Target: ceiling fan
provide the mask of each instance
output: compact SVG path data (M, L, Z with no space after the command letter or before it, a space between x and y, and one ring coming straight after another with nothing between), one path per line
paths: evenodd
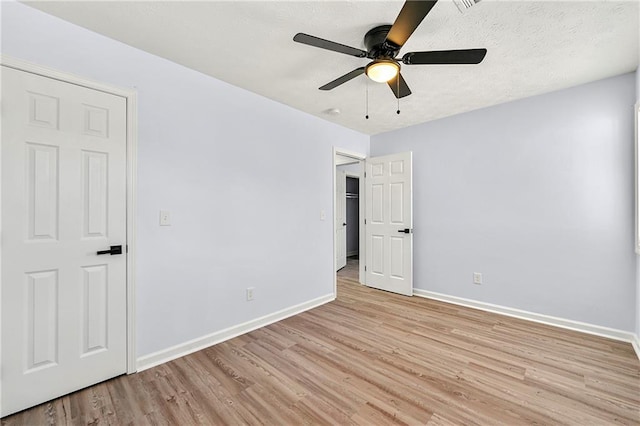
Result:
M456 64L479 64L484 58L487 52L485 48L454 50L411 52L405 54L400 58L396 58L401 48L431 10L437 1L418 0L405 2L393 25L381 25L369 30L364 37L364 43L367 51L334 42L300 32L294 36L293 40L300 43L361 58L373 59L366 66L358 68L320 87L319 90L331 90L362 74L366 74L373 81L387 83L397 98L401 98L410 95L411 91L400 72L401 67L400 62L405 65Z

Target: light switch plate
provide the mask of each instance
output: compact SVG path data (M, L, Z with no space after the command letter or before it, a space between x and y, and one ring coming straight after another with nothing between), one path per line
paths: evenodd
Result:
M160 220L159 222L160 226L170 226L171 224L170 212L166 210L160 210Z

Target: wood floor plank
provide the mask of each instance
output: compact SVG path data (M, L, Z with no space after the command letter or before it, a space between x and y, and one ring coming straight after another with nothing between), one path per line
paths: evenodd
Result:
M350 261L338 275L338 296L335 301L255 331L133 375L116 378L2 419L2 426L31 425L287 425L532 425L640 425L640 363L630 344L496 314L416 297L411 298L376 290L357 284L357 262Z

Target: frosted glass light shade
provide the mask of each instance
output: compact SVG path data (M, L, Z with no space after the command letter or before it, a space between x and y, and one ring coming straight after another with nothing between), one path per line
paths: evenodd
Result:
M367 65L367 66L365 71L368 77L373 81L382 83L387 82L392 79L396 77L399 72L400 68L398 64L394 61L390 60L377 60Z

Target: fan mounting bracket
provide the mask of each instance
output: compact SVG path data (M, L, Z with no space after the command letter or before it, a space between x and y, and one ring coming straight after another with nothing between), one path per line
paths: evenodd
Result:
M387 35L392 26L390 25L381 25L373 28L366 33L364 39L364 44L368 53L368 57L373 59L382 58L395 58L399 52L400 48L392 43L386 41Z

